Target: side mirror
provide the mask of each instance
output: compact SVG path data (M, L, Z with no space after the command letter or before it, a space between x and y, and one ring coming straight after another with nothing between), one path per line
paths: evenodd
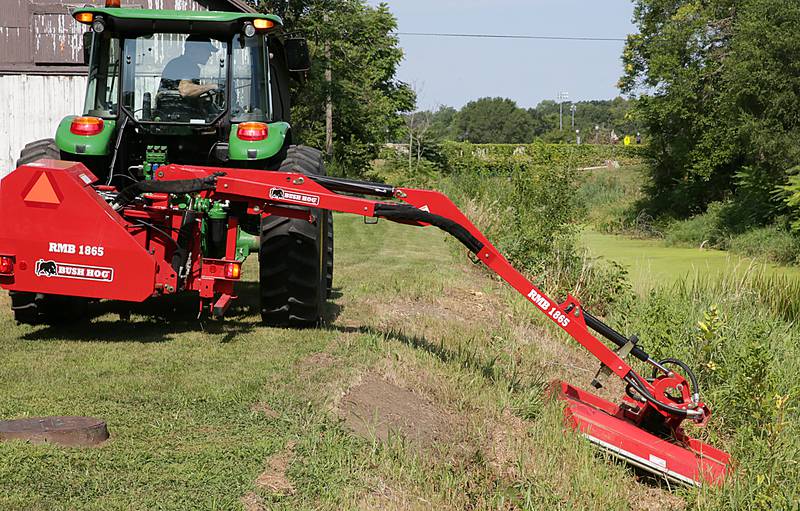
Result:
M83 42L83 63L88 65L90 61L92 43L94 32L90 30L82 34Z
M291 37L284 40L284 46L288 70L291 72L305 72L309 70L311 66L309 50L307 42L305 38L295 37Z

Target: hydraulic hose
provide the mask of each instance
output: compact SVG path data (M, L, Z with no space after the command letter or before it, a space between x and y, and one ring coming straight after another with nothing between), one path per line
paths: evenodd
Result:
M682 417L689 417L701 414L701 412L690 410L686 410L663 403L657 399L647 390L637 374L633 370L625 377L625 381L639 394L647 401L657 407L674 415Z
M398 222L422 222L435 226L451 235L457 239L473 253L477 254L483 249L484 245L481 241L474 237L468 230L458 223L445 217L424 211L409 205L399 205L393 204L379 203L375 205L374 212L375 216Z
M601 334L601 335L615 344L620 348L629 342L628 338L613 329L586 311L582 310L583 316L587 326ZM629 353L643 362L648 362L651 358L643 349L638 346L634 346Z
M699 401L699 385L696 376L692 370L687 364L680 360L675 358L668 358L658 362L661 366L669 364L676 365L681 368L690 381L693 400L695 402ZM654 368L652 376L654 378L657 376L658 368Z
M182 194L193 193L206 190L211 190L216 188L216 182L218 177L225 175L223 172L218 172L204 178L184 180L150 181L141 181L123 189L118 195L111 207L116 211L118 211L132 202L135 198L144 193L159 193Z

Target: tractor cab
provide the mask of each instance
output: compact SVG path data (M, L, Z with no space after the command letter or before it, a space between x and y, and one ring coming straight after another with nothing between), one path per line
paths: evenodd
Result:
M98 176L109 181L151 179L154 166L166 163L205 164L264 169L281 157L290 140L288 81L290 77L300 78L309 67L307 46L304 39L287 37L282 32L282 20L274 15L225 12L205 12L86 7L74 10L73 17L91 29L84 35L84 56L89 66L85 104L81 115L66 117L59 126L56 141L63 158L84 163Z

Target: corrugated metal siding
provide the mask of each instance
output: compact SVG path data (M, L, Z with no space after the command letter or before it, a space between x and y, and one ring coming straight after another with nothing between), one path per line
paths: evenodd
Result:
M59 76L9 75L0 77L0 97L4 98L4 114L0 116L0 175L4 175L13 170L20 151L25 144L38 139L54 137L59 122L66 115L82 113L87 78L79 76Z
M86 31L85 27L66 14L34 14L33 18L35 38L34 49L34 62L38 64L42 63L55 64L83 64L82 34Z
M14 64L25 63L31 60L30 35L30 30L26 27L4 27L0 26L0 64Z
M76 22L69 14L72 8L83 4L104 5L104 0L83 1L79 0L0 0L0 74L19 72L23 73L40 72L44 74L79 74L84 72L81 35L87 28ZM130 7L200 11L212 9L223 10L253 10L248 4L233 0L122 0L123 5Z
M2 11L2 20L0 23L3 27L29 28L29 6L30 2L27 0L0 0L0 8Z

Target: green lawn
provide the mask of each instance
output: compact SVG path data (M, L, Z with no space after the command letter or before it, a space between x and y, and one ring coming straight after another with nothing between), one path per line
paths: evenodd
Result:
M603 234L588 230L582 234L581 241L592 255L604 257L622 264L628 271L635 289L644 291L685 278L705 275L715 277L725 274L763 271L768 275L778 274L800 278L800 268L775 266L719 250L702 250L695 248L667 247L661 240L651 239L635 239L617 235Z
M266 328L259 324L254 293L255 266L248 264L241 302L224 324L196 321L192 304L155 303L141 309L126 323L100 303L91 324L65 329L18 327L9 316L7 296L0 297L0 378L2 418L44 415L91 415L107 420L112 437L104 446L82 449L14 442L0 443L0 510L319 509L681 509L690 490L661 488L657 483L638 482L632 470L605 457L573 435L563 433L560 407L543 399L543 387L550 378L566 378L585 387L596 369L596 361L550 329L525 302L455 252L439 231L389 224L365 227L359 218L337 216L336 292L329 308L329 324L322 328L302 331Z

